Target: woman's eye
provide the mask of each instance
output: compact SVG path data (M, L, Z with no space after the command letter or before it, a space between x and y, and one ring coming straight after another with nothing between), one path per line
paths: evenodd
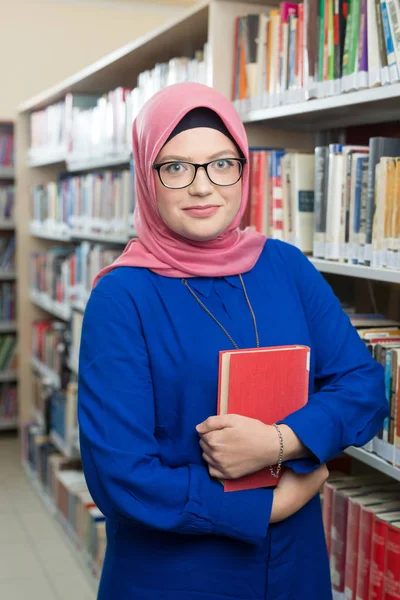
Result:
M169 174L178 174L184 171L185 168L183 164L181 163L173 163L171 164L166 166L166 169Z
M214 164L217 169L221 170L226 169L232 167L233 164L232 161L226 160L227 159L223 159L216 161Z

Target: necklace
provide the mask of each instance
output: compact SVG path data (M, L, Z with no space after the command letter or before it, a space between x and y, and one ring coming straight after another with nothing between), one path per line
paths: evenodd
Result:
M239 347L231 336L223 326L203 303L189 285L186 279L182 279L182 282L187 288L191 294L206 313L210 316L226 335L236 350L240 348ZM255 332L256 342L256 347L259 348L259 338L256 319L252 306L250 302L244 282L241 274L239 274L239 278L241 283L244 294L253 322Z

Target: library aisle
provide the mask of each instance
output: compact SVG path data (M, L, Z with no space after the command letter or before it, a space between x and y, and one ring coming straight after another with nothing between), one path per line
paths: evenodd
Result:
M18 439L8 435L0 438L0 598L6 600L69 600L74 597L83 600L94 600L95 592L74 555L64 534L57 523L48 512L26 478L21 462L21 454Z

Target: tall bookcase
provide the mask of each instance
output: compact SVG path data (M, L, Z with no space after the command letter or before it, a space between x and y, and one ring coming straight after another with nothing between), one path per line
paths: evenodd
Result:
M86 94L102 94L119 86L134 87L139 74L155 65L181 55L193 55L194 51L208 44L207 63L207 83L230 97L233 59L233 43L236 17L252 12L260 13L269 7L268 3L252 3L221 0L207 0L186 11L180 18L131 43L25 103L19 107L17 125L17 190L18 298L20 365L19 403L21 424L33 418L40 421L40 415L35 414L32 403L32 370L40 373L53 388L59 385L58 376L31 357L33 320L46 315L69 321L71 312L71 306L56 306L42 298L32 296L30 288L29 259L31 253L45 250L52 244L73 244L83 240L105 242L104 238L96 235L64 237L50 231L30 231L30 194L33 186L56 180L60 172L81 173L113 166L128 167L128 153L107 161L82 161L78 163L68 163L65 153L54 151L28 162L28 152L30 145L30 114L64 99L67 93ZM400 116L400 83L348 93L335 97L329 97L249 112L243 116L251 146L288 147L313 151L315 146L331 131L350 125L361 125L399 120ZM353 279L390 284L393 302L399 299L400 272L382 268L374 268L310 258L319 271L342 279L342 286ZM347 452L352 456L400 481L400 471L380 458L361 449L352 448ZM78 449L65 448L63 441L53 435L52 440L59 450L73 456ZM108 239L109 243L122 249L128 238ZM72 376L76 370L76 364L70 364Z
M9 155L6 165L0 163L0 187L15 186L15 171L14 164L9 160L10 146L5 148L4 146L0 149L5 159L5 155ZM15 233L15 221L14 217L7 218L5 214L0 215L0 236L8 238L9 241ZM2 398L0 395L0 431L10 430L14 430L18 428L18 420L17 416L2 416L1 406ZM0 371L0 385L9 383L15 385L18 381L18 369L15 365L13 368ZM13 335L17 333L17 322L15 319L3 320L0 316L0 334L11 334ZM0 268L0 282L15 282L17 277L15 268L10 268L6 270ZM14 123L9 121L0 121L0 137L2 133L14 138Z

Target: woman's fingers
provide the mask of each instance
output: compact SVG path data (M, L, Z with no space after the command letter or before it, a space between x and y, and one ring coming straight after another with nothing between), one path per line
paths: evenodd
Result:
M204 460L210 465L216 468L218 468L218 466L216 462L210 455L205 452L204 451L202 455Z
M224 474L214 467L213 468L210 464L209 468L209 472L210 476L217 479L222 480L225 478Z

